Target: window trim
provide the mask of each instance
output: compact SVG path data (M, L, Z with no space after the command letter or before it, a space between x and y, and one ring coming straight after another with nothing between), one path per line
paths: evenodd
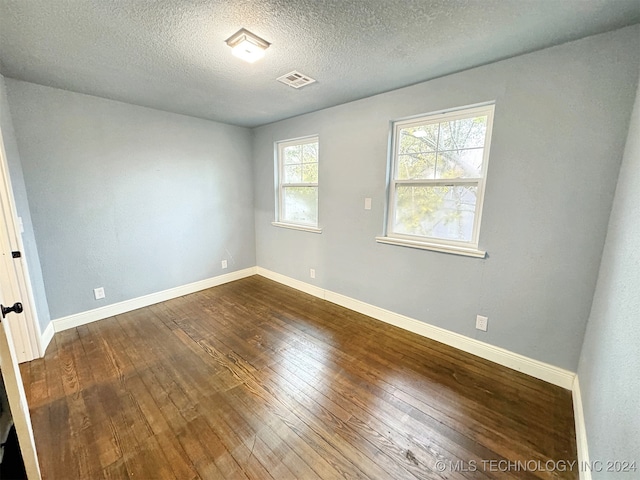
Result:
M319 168L319 158L320 152L319 143L319 134L315 134L274 142L275 176L275 219L272 223L273 226L315 233L323 232L319 225L320 220L319 209L319 170L318 173L318 181L314 183L307 183L283 184L282 180L284 177L283 149L287 147L304 145L314 143L318 143L318 157L317 162ZM288 187L316 187L318 192L317 213L317 223L297 223L283 220L282 210L283 206L283 186Z
M376 237L376 242L390 244L483 258L487 253L478 248L489 160L495 107L495 102L486 102L479 104L444 110L403 118L390 122L390 128L387 179L387 200L385 212L384 235ZM397 180L396 176L398 161L397 143L401 129L413 126L422 126L435 124L467 118L478 114L487 115L487 126L483 151L483 160L481 177L456 179L423 179ZM477 200L474 213L474 223L471 241L467 242L463 241L441 239L434 237L426 237L392 232L396 214L395 203L395 194L397 186L402 184L415 185L477 185Z
M270 222L273 226L295 230L305 231L315 233L322 233L322 229L316 227L308 226L305 224L299 224L285 223L276 221Z

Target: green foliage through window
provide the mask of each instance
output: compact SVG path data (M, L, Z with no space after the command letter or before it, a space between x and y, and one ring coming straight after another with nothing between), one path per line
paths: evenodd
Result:
M479 196L483 192L487 156L493 112L493 105L441 114L429 115L421 118L398 122L394 126L393 175L391 188L390 217L389 230L391 234L414 236L448 242L477 243L477 223L479 219Z

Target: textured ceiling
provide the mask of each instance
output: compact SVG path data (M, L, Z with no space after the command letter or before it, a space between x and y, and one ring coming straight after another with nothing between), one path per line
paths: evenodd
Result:
M0 0L0 73L9 77L160 109L245 126L255 126L331 106L571 40L640 22L640 0L154 0ZM273 44L263 60L250 65L234 57L223 41L243 26ZM274 79L295 69L316 79L317 83L296 91Z

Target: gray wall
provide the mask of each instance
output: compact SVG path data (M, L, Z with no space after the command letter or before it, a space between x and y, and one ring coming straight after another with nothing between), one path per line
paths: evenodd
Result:
M640 467L640 221L640 89L636 98L623 161L621 168L605 246L592 307L578 369L591 461L634 461ZM614 478L638 478L638 472L627 475L616 474ZM594 478L606 478L612 474L594 474Z
M17 213L22 219L24 230L22 234L22 239L25 251L23 257L26 261L32 286L37 316L42 332L50 322L50 315L44 285L37 245L35 239L25 184L8 102L4 76L0 75L0 126L7 159Z
M319 286L575 372L589 313L638 76L640 28L635 26L492 64L344 105L293 118L254 130L254 159L257 265ZM389 125L391 119L495 99L496 111L479 248L489 251L485 260L375 243L374 237L382 233L385 202L385 179ZM320 235L274 227L270 223L274 218L273 141L313 134L320 135ZM476 314L489 315L489 331L483 334L474 328ZM367 212L362 207L366 196L373 197L373 209ZM316 268L316 280L309 279L309 267Z
M57 318L189 283L255 265L255 243L253 213L251 149L251 132L246 129L7 79L8 97L20 154L51 316ZM106 299L97 301L93 297L93 287L105 287ZM221 270L222 259L228 259L229 269Z

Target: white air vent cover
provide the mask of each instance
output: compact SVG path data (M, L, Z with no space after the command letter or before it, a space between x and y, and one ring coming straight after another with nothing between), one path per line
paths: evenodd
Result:
M277 80L285 84L297 89L312 83L316 82L316 80L297 71L292 71L282 76L277 78Z

